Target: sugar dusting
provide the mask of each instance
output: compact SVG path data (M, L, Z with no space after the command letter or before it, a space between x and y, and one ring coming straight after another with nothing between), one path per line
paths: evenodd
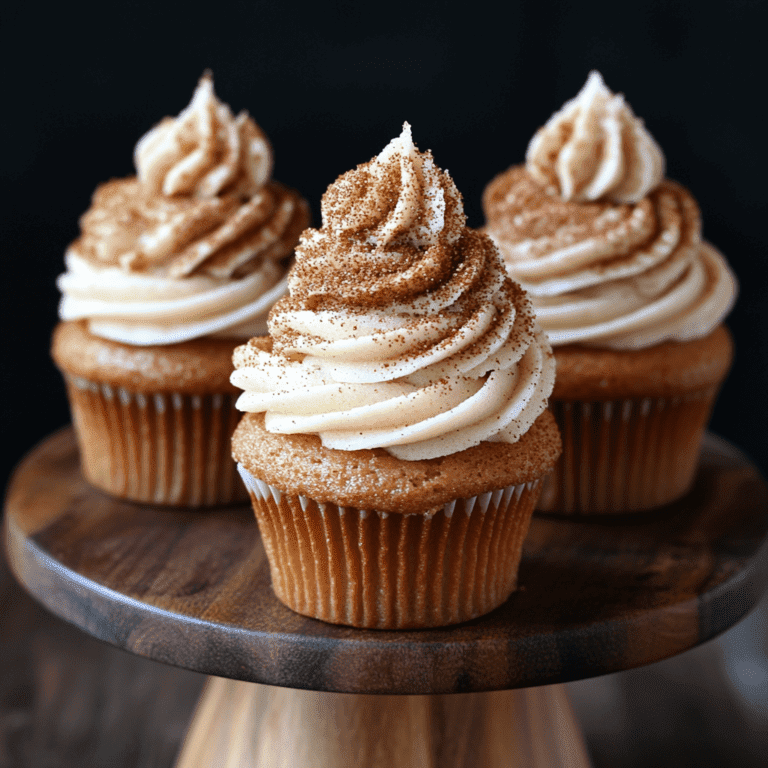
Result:
M290 256L302 230L309 224L309 208L297 192L271 180L272 152L265 135L245 111L234 117L228 106L217 99L209 72L201 78L190 105L175 118L166 118L139 140L135 151L136 177L112 180L98 187L88 211L81 217L81 236L68 248L68 270L59 283L64 296L61 319L88 319L95 334L130 344L167 344L224 332L241 340L265 328L267 310L279 295L270 295L285 274L285 260ZM260 299L267 296L271 299L265 307ZM71 268L74 263L85 265L80 269ZM180 292L187 299L179 304Z
M437 167L430 152L419 152L406 122L402 133L375 158L340 176L322 197L323 227L304 231L289 278L289 295L276 304L270 316L271 352L254 343L237 349L232 382L245 390L237 405L244 411L266 411L266 428L275 433L317 433L325 446L346 450L381 447L400 459L416 460L455 453L489 439L516 442L543 411L554 379L554 364L546 340L536 326L526 294L506 276L497 250L487 236L467 228L461 197L448 174ZM382 385L394 386L390 396L382 397ZM296 387L307 393L297 400Z

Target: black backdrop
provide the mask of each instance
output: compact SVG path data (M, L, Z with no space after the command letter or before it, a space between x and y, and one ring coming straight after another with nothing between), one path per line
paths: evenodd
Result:
M632 3L463 2L337 2L161 3L126 0L122 3L14 4L4 10L0 44L3 78L3 264L2 479L26 449L69 418L64 389L48 355L49 336L56 321L56 275L61 271L64 247L77 235L77 222L98 182L132 173L132 148L140 135L165 115L177 114L188 102L202 70L212 68L218 95L236 111L246 108L269 135L276 155L275 177L305 193L319 222L319 197L335 176L374 155L410 120L418 146L432 149L439 166L449 169L464 197L470 225L481 225L480 195L488 179L521 159L532 132L581 87L591 67L601 70L610 89L623 92L666 152L669 176L689 186L701 203L705 236L723 250L741 280L741 295L729 322L737 341L737 361L716 408L712 428L743 447L766 471L766 392L768 388L768 309L763 298L768 287L766 219L766 131L762 111L767 70L763 49L768 16L761 0L732 0L715 5L691 0L636 0Z

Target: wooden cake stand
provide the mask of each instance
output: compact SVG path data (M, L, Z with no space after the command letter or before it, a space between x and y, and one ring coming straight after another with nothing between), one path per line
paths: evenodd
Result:
M521 589L497 610L476 620L448 628L419 631L365 631L326 624L297 615L279 603L271 591L268 568L252 512L246 508L217 508L205 511L173 510L117 501L88 486L81 477L73 434L70 428L50 436L19 465L8 491L5 535L10 565L21 584L51 611L98 638L142 656L211 675L176 768L212 766L343 767L588 766L589 761L564 689L556 683L618 671L664 659L701 643L732 626L754 606L768 583L768 487L742 453L718 438L707 436L695 487L684 500L644 516L582 520L534 518L520 571Z

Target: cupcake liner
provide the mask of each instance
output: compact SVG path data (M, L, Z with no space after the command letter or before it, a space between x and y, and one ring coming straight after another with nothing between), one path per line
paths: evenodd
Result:
M561 431L563 452L552 473L544 482L537 509L544 512L569 515L625 513L645 510L668 503L684 495L692 485L698 462L700 443L718 390L715 386L675 397L651 397L600 402L575 402L550 400L550 405Z
M248 500L238 476L231 456L231 436L240 416L234 405L237 395L225 394L192 395L173 393L138 393L73 376L66 376L68 394L80 450L82 472L90 483L113 495L139 502L167 505L197 507Z
M451 502L426 514L398 514L365 510L318 502L301 495L283 493L237 466L251 497L271 571L273 589L280 600L296 612L328 622L366 628L392 629L442 626L468 620L488 612L503 603L516 586L522 546L542 483L538 480Z

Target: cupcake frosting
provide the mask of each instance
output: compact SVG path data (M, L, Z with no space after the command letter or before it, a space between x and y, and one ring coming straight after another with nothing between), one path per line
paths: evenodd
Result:
M534 136L529 145L526 156L527 169L537 181L553 190L564 200L583 202L605 198L618 203L635 203L642 199L663 180L665 163L663 153L640 119L636 117L622 95L610 92L598 71L592 71L585 85L576 97L564 105Z
M91 207L81 219L81 235L66 253L67 272L57 281L63 296L59 311L62 320L87 319L92 334L137 345L169 344L209 335L245 338L265 330L266 315L273 302L286 291L285 270L279 262L290 254L309 217L307 203L294 191L269 179L272 162L270 145L254 121L244 112L236 116L216 98L209 73L202 78L190 104L177 118L166 118L139 141L134 154L138 177L113 180L97 188Z
M448 455L488 440L517 441L544 410L554 381L554 361L547 341L536 325L529 301L519 286L507 277L497 251L489 237L466 228L461 197L448 174L437 167L430 153L417 151L407 123L401 135L390 143L378 157L339 177L322 199L323 228L303 233L289 278L289 295L277 302L269 318L270 339L254 339L235 351L232 383L245 390L237 404L242 411L266 412L265 425L270 432L318 434L326 447L347 450L381 447L400 459L415 460Z
M140 139L135 148L134 159L138 178L146 187L166 196L181 194L207 198L217 197L224 189L236 190L242 196L251 197L269 180L273 162L271 148L264 133L244 111L235 117L228 106L220 102L215 95L211 75L206 73L200 81L189 106L175 118L167 117Z
M721 254L701 238L701 218L697 203L683 186L662 178L664 165L662 152L620 96L611 95L597 73L592 73L584 89L540 130L529 145L526 165L513 167L492 181L484 195L488 232L499 247L509 271L531 295L539 321L554 345L574 343L617 349L642 349L667 340L684 341L708 335L730 311L736 295L736 280Z

